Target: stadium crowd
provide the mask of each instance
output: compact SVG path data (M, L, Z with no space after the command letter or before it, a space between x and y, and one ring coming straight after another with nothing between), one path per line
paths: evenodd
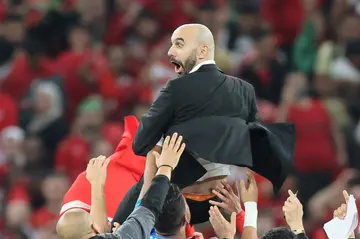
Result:
M100 155L109 156L115 151L124 131L123 118L130 113L140 119L165 83L176 75L167 55L172 31L182 24L194 22L203 24L210 28L216 40L216 63L225 73L236 76L252 84L256 92L260 120L265 123L290 121L296 123L296 147L294 168L278 196L274 195L271 183L255 173L258 190L258 215L257 232L259 236L275 227L286 225L282 208L289 195L288 188L296 193L304 209L304 226L309 238L319 239L326 238L322 226L333 217L333 213L343 202L343 189L356 198L360 197L360 78L360 6L356 1L346 0L137 0L1 0L0 6L0 238L57 238L55 229L64 196L72 183L86 168L90 159Z

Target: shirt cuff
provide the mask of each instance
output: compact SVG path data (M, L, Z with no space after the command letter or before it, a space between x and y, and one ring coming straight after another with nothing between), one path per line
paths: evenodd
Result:
M158 143L155 145L162 147L164 142L164 137L162 136Z
M141 205L142 201L141 199L137 201L135 205L135 208L139 207Z

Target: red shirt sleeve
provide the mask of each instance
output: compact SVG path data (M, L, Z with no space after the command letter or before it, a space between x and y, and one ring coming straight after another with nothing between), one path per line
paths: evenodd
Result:
M241 234L242 234L244 226L244 221L245 213L246 212L242 211L238 214L237 213L236 219L236 223L237 231Z

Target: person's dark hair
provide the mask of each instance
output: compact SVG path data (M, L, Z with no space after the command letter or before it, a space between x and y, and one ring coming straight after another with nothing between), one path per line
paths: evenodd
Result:
M44 47L43 42L41 39L34 37L27 37L24 42L24 48L26 52L29 56L38 56L44 53Z
M264 234L261 238L262 239L291 239L296 238L296 235L291 230L291 229L284 227L280 227L272 229Z
M360 39L352 39L348 41L346 45L345 54L348 57L356 56L360 55Z
M255 42L259 42L263 40L265 38L269 36L273 35L273 33L270 28L264 27L260 28L259 28L255 30L254 31L252 35L252 37L254 41Z
M15 46L14 48L13 44L3 37L0 37L0 65L2 65L10 61L10 60L13 56L15 51Z
M155 230L164 236L170 236L175 235L180 228L185 224L185 214L186 208L185 201L179 188L175 184L171 184L160 215L155 225Z

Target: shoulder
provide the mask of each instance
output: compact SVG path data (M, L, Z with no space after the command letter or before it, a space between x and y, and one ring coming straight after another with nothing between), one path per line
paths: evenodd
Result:
M253 92L254 90L254 89L253 85L246 81L234 76L228 75L223 74L227 77L227 80L230 80L236 82L242 89L246 91Z

